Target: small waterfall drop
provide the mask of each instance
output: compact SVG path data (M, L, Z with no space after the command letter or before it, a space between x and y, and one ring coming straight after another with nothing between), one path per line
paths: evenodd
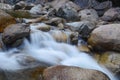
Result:
M83 68L92 69L101 71L106 74L108 75L111 80L116 80L114 76L113 76L111 72L110 72L106 69L100 66L92 57L85 53L81 52L79 52L75 46L72 46L68 44L64 43L60 43L56 42L50 34L49 32L44 32L33 29L33 33L31 35L31 42L30 42L26 40L25 41L25 45L27 48L26 50L28 54L35 58L36 59L40 61L48 63L52 65L58 65L58 64L70 66L75 66Z

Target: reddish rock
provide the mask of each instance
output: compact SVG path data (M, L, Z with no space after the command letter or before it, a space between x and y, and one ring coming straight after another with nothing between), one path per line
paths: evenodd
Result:
M8 14L6 13L2 10L0 10L0 32L3 32L4 28L6 28L8 25L16 23L15 18L14 18Z

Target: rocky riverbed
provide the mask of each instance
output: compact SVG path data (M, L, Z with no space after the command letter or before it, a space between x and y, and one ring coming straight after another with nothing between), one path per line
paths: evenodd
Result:
M120 80L120 29L120 8L118 4L113 1L115 0L108 1L104 1L100 2L96 0L8 0L0 0L0 48L1 52L0 57L0 80L108 80L112 79L106 74L98 69L84 69L83 67L70 65L62 65L66 63L63 61L63 56L66 61L69 57L65 54L72 56L77 53L86 53L96 60L98 64L103 66L113 73L114 76ZM83 61L83 63L89 65L87 66L93 65L91 61L88 63ZM82 59L78 59L77 62L81 62ZM34 56L39 52L40 52L38 56ZM40 34L39 38L37 34ZM79 58L76 55L75 58ZM59 56L56 54L58 52ZM33 33L39 32L36 34ZM43 57L46 56L46 58ZM46 48L47 45L47 50ZM87 56L82 56L85 57Z

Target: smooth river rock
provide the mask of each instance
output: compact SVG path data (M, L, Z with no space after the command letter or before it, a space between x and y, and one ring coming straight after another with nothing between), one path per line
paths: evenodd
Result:
M80 67L66 66L52 66L54 67L50 67L46 69L45 70L43 74L44 80L110 80L106 75L99 71L87 69L79 68Z
M92 31L91 35L88 41L88 42L94 49L101 50L111 50L120 51L120 24L109 24L107 25L102 25Z
M17 24L14 24L10 25L6 28L4 30L2 37L2 39L5 45L11 45L16 44L13 46L17 46L21 44L21 40L26 37L29 36L30 30L29 26L25 24L19 24L21 23Z

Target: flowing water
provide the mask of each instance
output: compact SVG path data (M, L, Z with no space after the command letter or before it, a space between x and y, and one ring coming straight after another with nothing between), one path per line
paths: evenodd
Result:
M75 66L89 69L93 69L101 71L104 73L108 75L111 80L116 80L112 74L113 73L111 73L106 69L100 66L97 63L92 57L87 54L83 52L79 52L75 46L72 46L68 44L64 43L60 43L56 42L52 36L51 36L49 32L43 32L38 30L33 26L31 26L31 28L32 32L30 37L30 41L29 42L26 38L24 41L24 52L31 56L37 60L38 60L45 63L49 63L51 65L58 65L58 64L70 66ZM11 56L11 53L16 50L12 50L14 51L1 52L0 57L0 67L1 69L14 70L22 68L19 64L15 58L15 56Z

